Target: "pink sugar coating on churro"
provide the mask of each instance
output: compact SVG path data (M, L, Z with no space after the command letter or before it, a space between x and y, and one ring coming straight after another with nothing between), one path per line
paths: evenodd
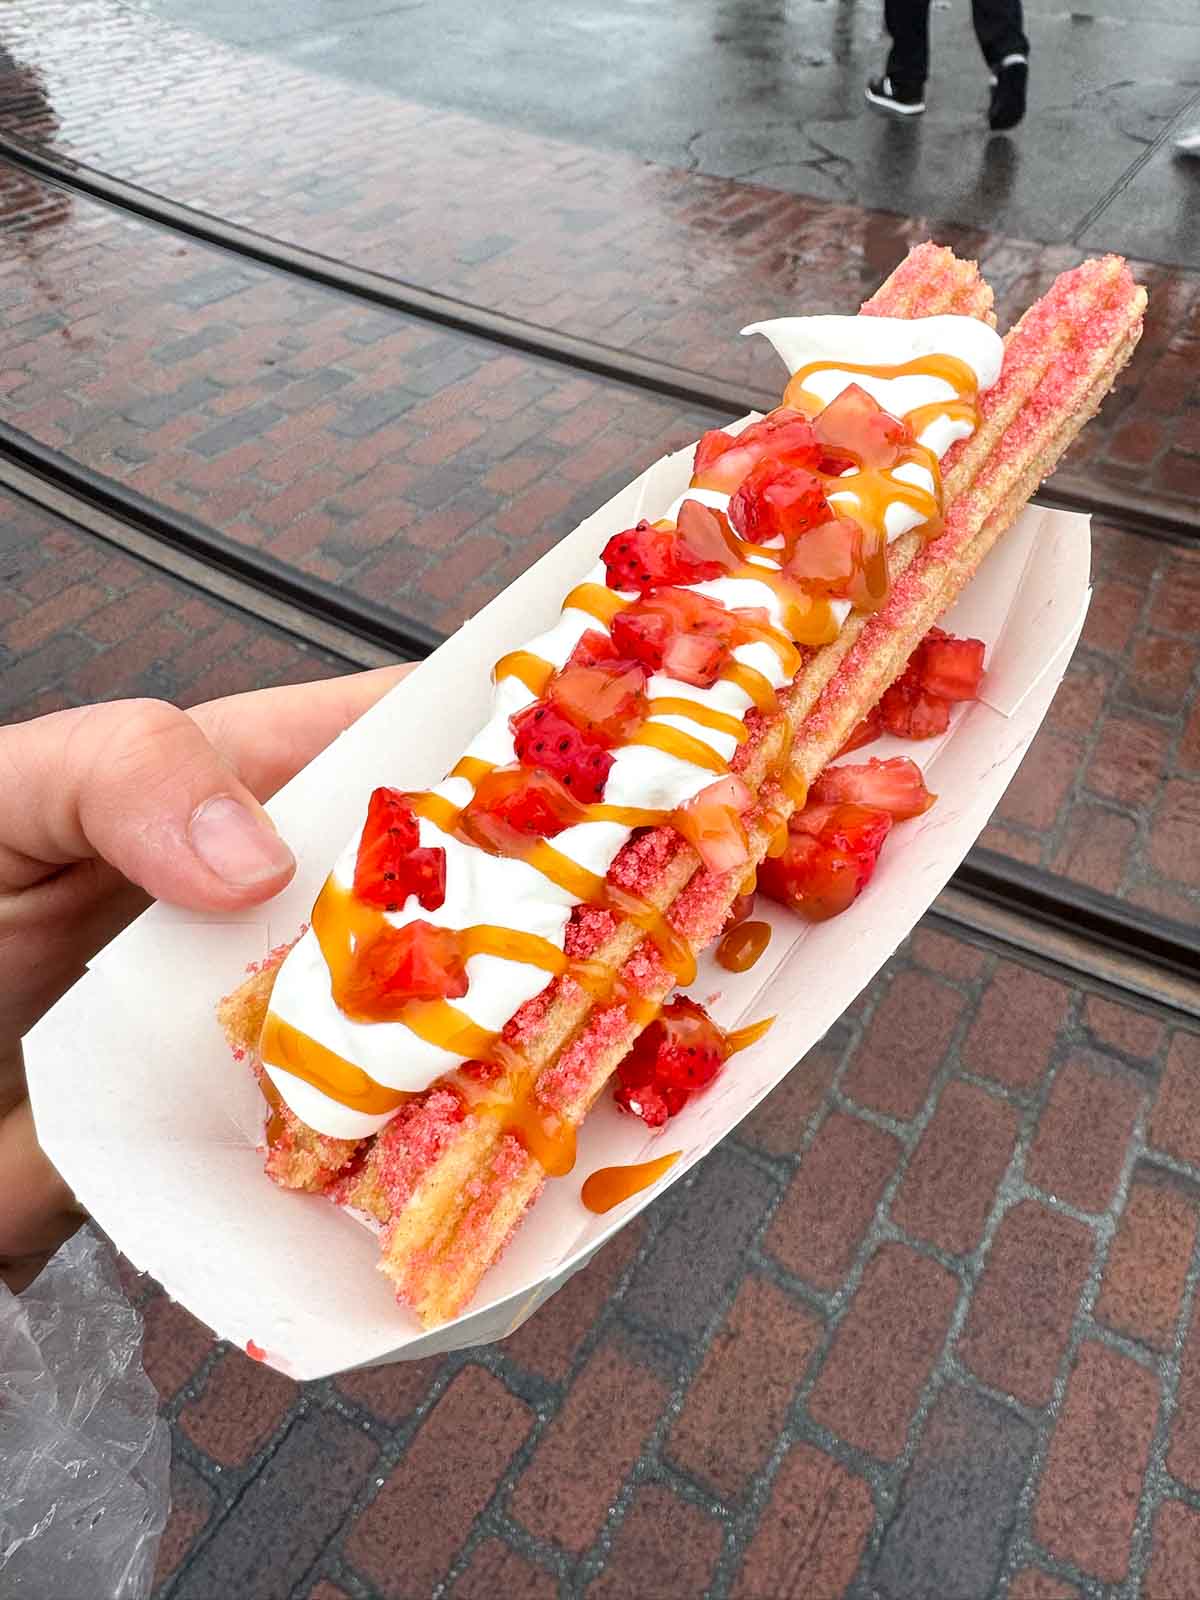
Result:
M633 893L643 894L654 887L663 872L683 846L683 840L673 827L659 826L634 835L616 856L609 870L608 880Z
M738 875L736 871L719 874L700 869L677 897L670 910L669 919L672 926L695 946L705 945L719 930L729 913L730 894Z
M568 959L579 960L587 959L613 935L617 926L616 918L606 910L588 905L578 905L572 909L565 932L564 949Z
M373 1163L378 1180L393 1210L398 1212L411 1195L422 1175L439 1157L460 1130L464 1117L463 1105L457 1093L444 1089L434 1089L420 1100L407 1103L376 1137L373 1149ZM344 1200L347 1194L334 1190L334 1199Z
M885 285L862 305L859 314L869 316L885 316L893 314L891 308L903 297L911 292L922 291L927 294L934 284L946 282L956 276L961 264L949 248L927 241L910 250L907 256L890 275Z
M536 1090L538 1099L550 1110L566 1110L585 1090L592 1079L595 1063L599 1056L622 1039L630 1023L624 1006L617 1005L595 1012L582 1032L539 1077Z
M432 1269L453 1276L470 1265L481 1243L487 1243L491 1260L489 1223L506 1192L524 1173L532 1158L514 1135L505 1134L499 1142L486 1174L470 1179L464 1189L469 1202L459 1223L449 1250L440 1254L433 1250L414 1251L405 1262L403 1284L412 1298L418 1298L423 1281ZM389 1224L383 1231L382 1240L385 1256L389 1249L394 1226Z

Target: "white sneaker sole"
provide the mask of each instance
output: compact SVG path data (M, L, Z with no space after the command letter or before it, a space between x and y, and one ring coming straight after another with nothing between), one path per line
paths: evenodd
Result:
M868 103L889 114L904 117L916 116L924 113L926 107L924 101L913 104L906 104L875 94L868 86L864 92Z

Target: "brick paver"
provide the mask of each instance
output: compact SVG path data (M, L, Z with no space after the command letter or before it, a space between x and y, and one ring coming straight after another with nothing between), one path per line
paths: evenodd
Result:
M0 387L6 419L97 471L308 573L443 629L471 614L650 459L692 438L714 418L371 308L217 256L83 202L71 202L0 168L0 207L7 187L15 213L6 226L13 248L0 268ZM1200 724L1200 625L1187 601L1198 579L1194 553L1096 527L1097 592L1085 638L1043 729L983 837L983 845L1186 923L1200 915L1200 882L1188 863L1200 857L1200 756L1188 730ZM147 627L134 630L131 613L109 611L81 563L76 583L38 592L19 616L0 606L4 645L21 657L5 676L12 697L72 672L80 698L113 694L115 678L156 671L177 642L151 591L140 604ZM110 661L90 663L79 634L82 627L129 630ZM880 1087L880 1109L908 1090L890 1079Z
M335 675L347 665L195 591L0 490L0 721L13 721L89 701L134 696L168 698L185 705L274 683ZM74 600L81 595L87 604L82 611Z
M798 311L842 309L847 293L867 292L910 242L928 235L929 223L670 168L509 128L345 84L290 64L234 50L114 2L21 0L6 9L6 42L15 64L0 86L0 128L271 235L380 272L704 373L774 385L772 359L758 341L735 341L739 327L787 306ZM1200 276L1141 266L1154 291L1148 332L1124 390L1072 457L1076 486L1105 481L1190 508L1200 484L1200 434L1194 421ZM938 235L978 258L998 292L1005 322L1081 251L944 225ZM109 63L116 60L134 96L106 94Z
M1161 1585L1191 1550L1192 1528L1171 1507L1200 1488L1200 1350L1194 1203L1200 1168L1172 1140L1195 1039L1109 997L1039 989L1038 1023L1022 1035L1030 1066L1015 1085L979 1075L978 1022L1021 994L1028 971L931 926L918 929L838 1026L748 1123L511 1338L472 1352L295 1387L220 1345L142 1280L148 1363L175 1431L178 1496L162 1558L160 1600L263 1588L254 1548L287 1518L306 1522L289 1582L360 1597L492 1593L749 1597L840 1595L850 1584L898 1600L925 1593L1052 1598L1150 1570ZM881 1029L932 982L958 1001L956 1025L911 1116L884 1115L857 1099L858 1063L881 1050ZM812 1258L783 1248L804 1234L783 1224L825 1148L844 1152L822 1170L828 1205L837 1211L864 1181L849 1126L863 1130L880 1161L865 1218ZM1097 1098L1073 1119L1062 1112L1081 1072ZM336 1485L315 1519L305 1509L320 1471ZM1129 1117L1128 1092L1140 1080L1156 1107ZM1068 1191L1044 1188L1050 1150ZM1160 1402L1174 1396L1170 1428L1160 1436Z
M304 571L449 631L645 465L718 420L618 384L583 382L572 373L240 263L80 200L29 216L49 192L8 168L0 168L0 225L8 245L0 271L0 389L6 421L103 475ZM500 488L492 472L531 438L538 440L537 477ZM585 449L555 435L587 414L596 435ZM23 623L22 650L57 620L52 613Z

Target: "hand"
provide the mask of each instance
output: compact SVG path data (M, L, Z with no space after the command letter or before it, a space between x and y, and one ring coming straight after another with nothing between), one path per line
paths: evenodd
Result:
M20 1038L82 973L89 959L155 897L196 909L219 910L255 905L279 892L293 876L295 860L260 805L410 669L397 666L339 679L237 695L183 711L157 701L126 701L72 709L0 729L0 1278L16 1291L30 1283L52 1253L84 1220L80 1208L37 1144L22 1068Z

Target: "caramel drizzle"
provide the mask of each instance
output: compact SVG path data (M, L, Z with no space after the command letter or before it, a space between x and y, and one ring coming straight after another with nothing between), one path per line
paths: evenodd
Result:
M596 1214L603 1214L622 1202L650 1186L674 1166L682 1152L676 1151L646 1162L601 1168L591 1173L582 1186L580 1199L587 1209Z
M575 1130L538 1101L535 1069L520 1052L446 1001L406 1001L389 1009L377 993L373 1001L355 988L354 975L361 953L390 926L383 912L364 904L330 877L314 909L312 925L331 975L334 1000L356 1021L401 1021L421 1038L452 1053L499 1068L499 1077L487 1082L456 1070L441 1081L457 1090L470 1112L491 1117L516 1136L552 1176L569 1171L574 1162ZM578 864L543 840L532 838L502 853L523 860L573 898L629 920L651 939L680 987L695 981L695 955L660 909ZM785 677L794 677L802 659L798 646L819 646L835 638L839 628L830 603L810 596L783 576L779 552L750 544L730 529L727 536L737 560L727 576L763 582L778 598L786 632L743 616L740 643L763 642L775 651ZM341 1103L374 1115L390 1115L414 1095L377 1084L366 1072L268 1012L259 1055ZM619 974L596 962L570 959L549 941L501 926L479 925L457 934L463 959L484 953L530 964L578 983L595 1001L622 1004L633 1023L645 1027L659 1011L659 1004L627 989ZM941 480L936 454L918 443L901 454L931 472L933 493L879 471L858 471L843 482L857 502L851 513L868 534L868 588L882 600L887 582L885 518L887 504L900 501L919 513L929 528L940 529ZM933 355L891 367L835 361L809 363L792 376L782 405L812 415L824 405L803 386L816 371L829 370L887 378L918 374L942 378L963 397L914 408L905 419L917 434L939 415L976 422L974 373L955 357ZM729 765L702 740L663 723L644 722L632 740L718 773ZM744 741L748 733L741 720L680 696L651 700L648 715L676 715ZM501 853L465 829L463 809L436 793L411 795L413 810L443 831L474 846ZM585 581L571 590L562 606L595 617L605 628L633 602L603 585ZM515 650L496 663L495 680L515 675L540 699L557 669L528 650ZM763 673L734 660L719 675L743 691L757 710L770 716L779 709L779 695ZM599 804L580 808L580 820L617 822L629 828L658 825L667 815L657 810ZM772 775L797 806L804 802L805 784L789 771L790 738ZM727 1035L727 1054L750 1047L773 1024L773 1017ZM492 764L464 755L451 772L477 788ZM768 854L778 854L786 841L786 820L780 812ZM263 1079L273 1111L267 1135L281 1131L281 1114ZM656 1178L676 1157L646 1164ZM758 925L750 923L742 941L759 944ZM770 832L774 815L768 807L764 820Z

